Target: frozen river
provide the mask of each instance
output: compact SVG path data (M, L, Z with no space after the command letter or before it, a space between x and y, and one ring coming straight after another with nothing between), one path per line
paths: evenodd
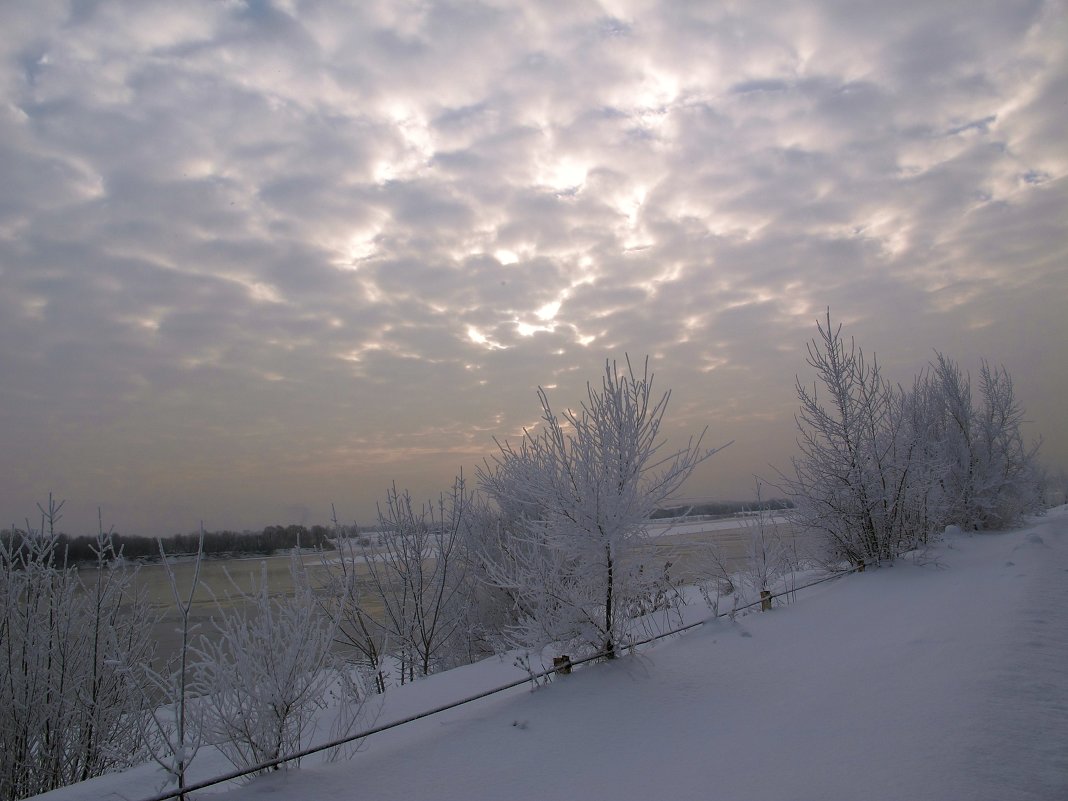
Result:
M757 522L754 517L677 522L654 522L648 526L651 559L657 566L671 562L669 573L674 584L687 584L715 577L721 573L720 564L732 572L740 568L746 557L747 547ZM200 581L192 609L192 620L198 627L197 632L212 635L211 618L220 606L244 603L238 591L247 591L265 575L272 595L285 595L292 592L291 557L288 553L277 556L206 560L202 563ZM154 631L161 655L173 654L181 637L176 630L178 617L164 567L158 563L140 567L137 580L146 590L150 602L163 618ZM781 538L789 551L803 557L808 543L780 518L765 521L766 530ZM321 591L329 581L329 572L316 554L305 554L303 562L313 587ZM188 558L173 563L179 591L185 599L193 578L194 562ZM358 564L358 570L366 576L366 567Z

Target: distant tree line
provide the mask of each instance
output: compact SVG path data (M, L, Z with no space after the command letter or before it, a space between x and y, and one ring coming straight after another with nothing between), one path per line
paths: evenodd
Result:
M329 529L321 525L307 526L292 524L287 526L275 525L268 526L261 531L246 531L238 532L226 530L204 533L203 552L206 556L223 556L239 554L255 554L268 555L295 547L319 548L329 550L333 548ZM167 555L197 554L200 532L157 538L111 534L112 556L135 560L159 560L159 541ZM54 559L72 564L98 561L98 538L94 536L76 536L60 533L55 536ZM15 553L26 549L25 533L16 529L0 531L4 547Z
M334 549L333 537L351 537L380 532L381 525L339 526L334 530L321 525L306 526L292 524L267 526L262 531L204 531L203 554L208 558L244 554L270 555L296 547ZM196 532L155 538L110 533L110 541L113 545L113 557L141 561L155 561L159 559L159 540L168 556L197 554L200 533ZM777 498L763 501L712 501L695 504L656 508L648 518L653 520L694 516L726 516L761 511L778 511L793 508L793 501ZM55 535L54 559L72 564L98 561L97 536L59 534ZM26 549L25 533L17 529L0 529L0 540L6 548L15 552Z

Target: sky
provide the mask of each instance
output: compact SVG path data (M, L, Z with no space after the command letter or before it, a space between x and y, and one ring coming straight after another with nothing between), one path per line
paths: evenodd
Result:
M50 491L66 501L61 529L81 535L103 524L130 535L327 521L332 502L340 519L368 522L392 481L422 500L447 487L459 470L473 483L477 464L539 419L538 386L561 408L576 405L610 360L649 358L658 389L672 392L665 425L670 444L704 430L706 444L735 443L703 464L684 490L692 498L750 498L755 474L772 478L795 454L795 376L810 380L804 348L827 309L894 380L909 383L939 349L976 374L982 357L1008 368L1051 470L1068 469L1068 313L1068 5L1064 2L451 2L56 2L0 4L0 493L0 519L21 525Z

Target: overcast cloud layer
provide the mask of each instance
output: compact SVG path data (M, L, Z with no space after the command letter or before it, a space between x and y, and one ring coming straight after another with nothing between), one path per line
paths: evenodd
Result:
M342 518L366 520L391 479L425 497L538 418L535 388L543 384L560 406L574 404L608 358L650 355L660 388L672 388L671 429L681 435L709 426L708 442L738 441L704 467L687 491L694 496L747 497L754 473L787 464L793 451L793 375L805 375L804 346L826 306L897 380L910 380L938 347L974 370L983 356L1008 366L1052 466L1068 466L1064 400L1068 395L1068 11L1064 2L627 2L488 3L378 2L35 2L0 6L0 515L18 523L50 489L69 500L64 528L80 534L95 526L95 506L123 533L146 533L325 520L334 501Z

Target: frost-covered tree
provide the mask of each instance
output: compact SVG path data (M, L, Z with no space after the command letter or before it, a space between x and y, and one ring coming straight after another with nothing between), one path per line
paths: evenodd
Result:
M342 735L350 731L357 718L362 691L360 676L332 658L331 647L336 631L336 619L321 613L300 563L294 555L291 595L272 596L268 586L265 564L258 581L235 602L218 605L214 636L200 638L194 668L196 689L202 709L204 730L234 766L245 768L306 748L315 729L317 716L331 705L337 706L332 735Z
M916 443L906 432L901 395L882 375L876 358L869 361L852 340L846 342L839 327L832 326L829 311L824 322L817 323L818 335L808 345L808 363L816 372L816 382L811 386L795 380L800 409L796 416L800 454L793 462L793 475L784 477L783 486L795 504L792 516L797 524L820 534L831 559L845 559L855 565L892 558L922 539L911 518L910 491Z
M498 651L517 647L534 649L549 643L599 645L594 634L583 640L583 635L590 631L577 593L576 576L581 571L576 558L568 549L555 544L544 526L537 523L538 517L518 516L512 511L486 518L486 525L477 531L477 571L489 593L489 601L497 600L496 631L492 641Z
M544 389L537 392L543 410L540 430L526 432L520 444L499 443L499 452L479 472L480 487L500 508L502 519L485 551L489 580L512 599L516 619L507 632L514 644L533 647L551 642L581 643L612 658L628 640L635 622L630 612L654 594L660 577L657 571L643 569L648 517L684 483L696 466L715 451L701 449L702 434L678 450L664 454L661 426L671 393L656 397L647 359L642 373L636 373L628 359L625 371L608 362L600 386L587 385L587 397L578 410L555 414Z
M448 642L445 660L455 665L470 663L496 652L508 649L507 638L503 635L517 620L515 599L493 582L490 568L499 561L501 533L506 527L506 522L498 509L482 495L473 493L460 543L465 578L461 591L463 600L459 607L461 618L456 635Z
M95 556L95 567L84 576L80 575L82 610L87 619L75 642L75 648L84 648L88 670L84 687L79 692L78 715L67 724L80 735L78 751L80 765L76 781L81 781L127 765L144 753L144 743L135 721L141 721L151 712L132 676L121 667L130 663L151 663L156 645L151 639L151 630L158 617L151 611L143 587L138 590L137 569L126 564L114 544L113 531L104 531L98 509L98 535L90 550Z
M934 400L930 408L932 438L939 450L938 459L941 468L938 485L941 493L943 522L957 524L966 529L996 528L1012 524L1023 514L1039 508L1040 486L1037 458L1038 445L1026 446L1022 433L1024 412L1016 397L1012 380L1005 367L993 367L985 361L981 363L978 402L974 401L970 377L950 358L938 352L927 378L927 391Z
M797 380L799 449L792 476L784 477L784 487L795 502L794 522L822 534L829 556L856 564L884 560L921 543L951 523L970 529L1000 527L1039 507L1040 485L1036 446L1027 447L1022 436L1023 413L1007 370L982 362L977 401L969 378L952 360L940 354L907 392L882 378L877 361L867 361L861 350L841 337L841 325L833 329L828 312L825 323L818 324L819 336L808 345L808 363L816 370L817 380L811 388Z
M944 486L947 464L943 446L942 397L936 381L932 381L931 370L926 370L915 378L912 386L908 391L898 390L899 402L900 438L910 444L910 467L903 493L905 524L914 534L915 541L924 543L944 529L946 498Z
M143 712L140 693L121 666L131 660L150 659L150 617L143 597L134 591L134 571L124 565L114 547L112 535L100 528L93 547L97 564L83 575L67 564L56 528L63 503L51 499L41 506L41 527L14 528L0 539L0 797L16 799L40 793L131 764L142 755L136 722Z

